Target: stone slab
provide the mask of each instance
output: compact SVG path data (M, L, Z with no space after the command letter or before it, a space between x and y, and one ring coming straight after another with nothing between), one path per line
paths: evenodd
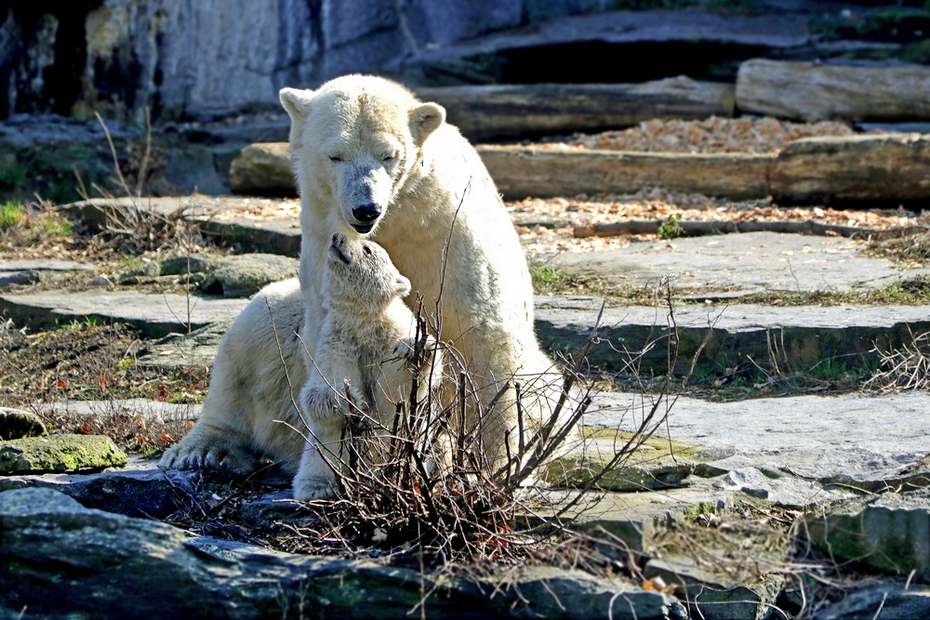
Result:
M33 329L54 327L57 322L67 322L89 318L106 321L119 321L138 327L144 334L154 337L161 337L171 333L183 333L201 328L215 321L235 318L248 303L248 299L218 298L169 294L156 295L129 291L95 291L91 293L73 293L47 291L22 295L0 295L0 316L11 318L16 325L28 325Z
M867 368L875 364L875 346L886 349L912 343L914 335L930 330L930 320L925 307L873 305L775 307L750 304L719 304L677 306L671 315L666 307L605 307L597 332L597 336L587 355L587 362L604 371L629 373L635 370L642 376L666 375L669 371L668 346L672 338L678 351L673 370L679 378L692 374L699 379L731 372L759 373L758 368L774 373L809 372L823 364L831 364L840 371ZM589 297L540 297L536 298L535 324L538 338L545 347L559 353L573 353L583 347L593 332L603 300Z
M194 538L166 524L85 508L72 499L49 489L18 489L0 493L2 549L10 569L5 575L19 587L0 589L0 617L14 617L13 612L28 609L30 617L56 617L69 614L121 617L175 618L204 616L204 609L213 609L213 615L260 619L292 608L331 617L383 618L404 616L423 602L423 591L427 591L430 618L541 617L588 618L686 618L685 609L673 597L618 581L597 578L581 572L547 567L525 567L472 580L442 578L406 568L386 566L369 562L281 553L251 545L207 537ZM125 596L125 575L155 575L156 579L141 579L131 597ZM63 571L74 577L62 580Z
M130 414L134 416L141 416L148 420L158 417L165 421L178 420L191 420L199 418L202 408L201 404L179 404L163 402L150 399L133 398L101 401L73 400L66 400L50 403L37 403L29 405L28 409L43 414L49 414L53 413L69 415L105 416L119 414Z
M720 403L682 396L669 405L667 419L656 432L677 441L718 451L718 458L710 462L716 467L730 471L753 467L774 476L792 475L820 481L866 481L896 477L901 469L922 459L930 449L930 428L926 423L930 394L922 391L881 396L851 394L835 397L803 396L746 400ZM599 393L583 423L632 430L648 407L649 397L631 394Z
M0 259L0 289L16 284L27 284L39 281L43 272L86 271L93 270L96 266L74 261L50 259L19 260L7 259Z
M614 284L637 286L655 285L663 278L672 278L676 295L706 294L715 290L733 290L749 293L771 290L790 292L832 291L845 292L855 288L879 288L894 282L904 273L910 276L930 274L928 269L904 269L885 259L871 258L861 255L867 245L866 241L832 237L820 237L764 232L754 232L631 244L627 247L597 252L565 252L553 257L548 264L581 273L601 277Z
M226 213L230 211L279 205L283 200L272 198L266 198L199 195L185 198L169 197L155 197L107 199L99 198L66 205L63 209L74 217L78 217L98 227L103 227L106 221L106 209L133 207L161 215L168 215L182 210L185 216L197 222L204 233L219 237L230 243L241 243L253 250L298 257L300 245L300 225L297 217L282 216L258 218ZM289 160L285 160L288 171L290 166Z

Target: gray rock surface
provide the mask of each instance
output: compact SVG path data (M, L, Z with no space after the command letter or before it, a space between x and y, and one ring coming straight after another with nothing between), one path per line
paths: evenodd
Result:
M170 333L183 333L201 328L214 321L235 318L248 303L246 299L232 299L166 294L160 295L139 293L131 291L94 291L90 293L73 293L49 291L24 295L0 295L0 312L13 319L15 325L29 325L34 328L54 326L59 321L83 320L88 317L106 321L112 320L124 322L138 327L149 336L161 337Z
M426 602L430 617L478 618L503 616L526 617L558 615L565 618L596 618L611 614L615 618L685 618L683 606L666 594L642 590L618 581L608 581L577 572L548 568L530 568L508 573L508 586L493 576L474 582L450 579L441 580L407 569L381 566L373 563L277 553L245 544L208 538L193 539L171 526L83 507L74 500L49 489L21 489L0 493L0 516L4 524L0 536L4 583L16 585L0 589L0 615L9 616L22 610L24 619L79 612L100 617L222 617L253 618L324 611L327 617L376 618L402 617L422 600L422 587L432 593ZM136 583L132 596L125 596L125 578L133 573L149 577Z
M537 296L535 318L538 337L545 346L556 352L573 353L584 345L597 327L597 337L587 356L587 362L604 370L625 373L636 367L641 376L664 375L669 372L667 346L671 337L676 339L678 357L674 370L677 376L719 376L724 369L753 375L759 367L770 373L787 372L809 372L819 365L832 364L850 370L874 364L875 342L891 348L913 345L914 336L930 329L925 309L919 306L873 305L775 307L755 304L693 304L676 306L672 315L665 307L606 307L598 326L597 318L604 301L592 297ZM701 257L693 257L692 265L701 266ZM690 365L699 352L694 368Z
M852 500L837 505L822 507L805 516L806 530L811 541L831 558L862 563L881 570L912 577L925 582L930 574L930 489L925 488L901 493L886 493L878 496Z
M667 584L680 585L679 595L687 602L693 617L709 620L729 620L733 619L760 620L769 617L776 600L784 585L784 577L780 575L768 575L749 585L744 585L714 574L690 558L674 557L667 559L650 559L642 571L647 578L661 577Z
M252 295L265 285L278 281L297 277L299 260L279 255L258 253L224 257L214 260L206 278L199 286L202 291L212 293L221 292L224 297L247 297Z
M713 482L714 486L723 490L740 491L749 496L767 501L787 508L802 509L826 502L843 500L857 497L854 493L836 488L826 488L818 481L807 480L789 475L778 475L769 469L767 474L756 468L748 467L730 471Z
M789 474L822 482L837 480L845 483L895 478L901 469L922 459L930 442L930 430L925 423L926 413L930 408L930 396L925 391L882 396L852 394L836 397L804 396L749 400L719 403L684 397L678 398L671 407L660 434L673 440L717 451L717 457L709 463L728 472L750 467L778 476ZM584 419L584 424L631 428L639 420L640 396L606 393L600 393ZM812 490L812 500L819 492Z
M813 616L814 620L910 620L930 617L930 587L912 584L910 588L904 588L892 586L872 586L854 592L842 600L819 611Z
M759 292L769 290L792 292L826 291L843 292L856 288L876 288L885 286L901 277L901 270L889 260L861 256L867 242L840 238L756 232L632 244L626 247L596 253L565 252L552 259L551 265L602 277L613 283L640 286L655 284L663 277L672 278L677 295L688 295L692 289L695 295L708 295L716 291ZM930 269L906 270L907 275L926 275Z
M15 260L7 259L0 259L0 290L15 284L21 285L34 283L40 281L42 273L51 272L78 271L92 270L95 266L73 261L49 259Z

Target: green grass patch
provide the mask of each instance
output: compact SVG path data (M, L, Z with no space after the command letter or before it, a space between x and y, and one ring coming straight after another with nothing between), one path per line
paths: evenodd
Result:
M24 211L22 206L19 202L7 201L0 209L0 233L9 230L21 223L25 217Z
M561 269L544 264L538 263L531 263L529 267L534 291L538 293L545 293L552 292L560 287L568 279L568 275Z

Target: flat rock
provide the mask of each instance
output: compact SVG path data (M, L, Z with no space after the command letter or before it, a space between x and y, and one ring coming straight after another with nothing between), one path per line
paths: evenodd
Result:
M730 471L712 482L714 486L723 490L740 491L745 494L789 509L803 509L826 502L837 501L854 498L857 494L838 488L825 488L824 484L814 480L807 480L788 475L777 475L771 471L767 474L756 468L750 467Z
M106 211L115 207L124 208L138 208L164 216L179 213L197 223L203 232L217 236L230 243L241 243L253 250L298 257L300 245L300 227L297 215L280 215L257 217L251 217L242 211L272 206L280 206L282 199L265 198L198 195L182 199L171 197L154 197L107 199L94 199L75 203L61 207L65 212L101 228L106 224ZM289 159L284 158L277 162L289 172L290 168ZM297 206L299 212L299 203L290 201Z
M734 506L734 493L717 490L705 485L652 492L622 493L588 493L562 517L573 519L570 530L615 544L620 541L634 552L651 553L656 552L656 537L677 520L684 518L695 506L721 513ZM552 518L554 509L559 510L566 500L577 495L577 491L552 491L553 506L534 510L534 514L543 519Z
M27 284L39 281L43 272L85 271L94 269L94 266L74 261L50 259L16 260L5 259L0 259L0 289L16 284Z
M886 493L872 497L855 499L840 504L822 507L805 516L806 530L811 541L831 558L859 562L883 570L906 576L912 574L922 581L930 574L930 489L925 488L901 493Z
M131 414L135 416L141 416L149 420L159 417L166 421L173 420L191 420L199 418L202 408L201 404L178 404L140 398L118 399L102 401L66 400L50 403L35 403L29 406L38 412L74 415L101 416Z
M93 508L132 517L164 519L176 511L191 507L187 497L196 497L195 481L199 474L193 471L161 470L157 467L157 460L129 456L125 466L118 469L101 472L25 474L0 477L0 491L31 487L53 489L77 500L86 508Z
M165 294L159 295L128 291L94 291L90 293L71 293L50 291L21 295L0 295L0 313L12 318L17 325L27 325L33 328L52 328L56 323L93 318L100 320L124 322L137 327L149 336L160 337L172 333L184 333L201 328L214 321L235 318L247 304L248 300Z
M640 244L599 252L564 252L553 258L548 264L576 272L601 277L612 283L639 286L655 285L662 278L671 278L677 295L709 293L715 290L736 290L748 293L772 290L792 292L828 291L845 292L855 288L876 288L885 286L901 277L901 270L891 260L870 258L861 255L867 244L863 241L832 237L817 237L765 232L756 232L705 237L687 238ZM930 270L918 269L907 274L928 274Z
M682 378L693 370L696 376L718 376L724 368L747 373L760 367L772 373L777 368L806 373L819 364L840 362L850 369L866 367L874 358L875 342L890 348L912 343L914 335L930 329L925 310L919 306L870 305L775 307L751 304L693 304L676 306L671 316L667 308L638 306L605 308L598 325L597 320L603 301L592 297L540 296L536 298L535 321L537 336L543 345L556 352L573 353L585 345L597 326L597 338L587 354L587 362L603 370L626 373L634 366L644 375L664 375L669 372L667 350L669 339L674 337L678 351L675 373ZM690 364L699 352L694 368ZM778 349L772 347L773 337Z
M9 440L18 439L26 437L37 437L47 433L45 426L39 417L32 412L15 409L0 407L0 440Z
M667 418L658 434L677 441L715 451L718 458L708 461L712 466L729 471L754 468L774 477L793 476L826 484L836 480L844 485L854 482L880 481L898 477L902 468L921 461L930 443L930 430L925 423L926 411L930 410L930 395L924 391L882 396L851 394L836 397L804 396L748 400L720 403L680 396L669 408ZM597 395L583 423L587 424L629 429L638 422L642 396L602 393ZM815 500L819 492L812 489L811 496Z
M581 440L566 453L551 462L543 476L545 482L558 485L583 486L596 477L599 488L615 491L641 491L683 486L685 480L694 472L696 465L700 460L703 448L686 445L658 437L636 438L630 434L603 428L582 427L579 433ZM624 454L621 459L616 458L618 454Z
M232 322L232 319L209 324L188 334L171 334L160 339L156 342L147 347L147 352L136 360L138 364L170 369L193 368L212 368L219 345Z
M113 442L109 437L98 435L59 434L46 437L33 437L0 442L0 473L7 474L22 472L58 472L123 466L127 461L127 456Z

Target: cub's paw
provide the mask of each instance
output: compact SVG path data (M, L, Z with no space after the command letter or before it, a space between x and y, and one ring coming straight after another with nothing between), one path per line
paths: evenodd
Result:
M293 494L296 501L306 501L318 499L329 499L335 497L335 490L332 481L324 479L307 479L303 480L295 480L293 484Z
M304 409L313 420L329 422L332 417L348 413L348 404L346 398L328 386L321 387L309 386L304 388L302 398Z

